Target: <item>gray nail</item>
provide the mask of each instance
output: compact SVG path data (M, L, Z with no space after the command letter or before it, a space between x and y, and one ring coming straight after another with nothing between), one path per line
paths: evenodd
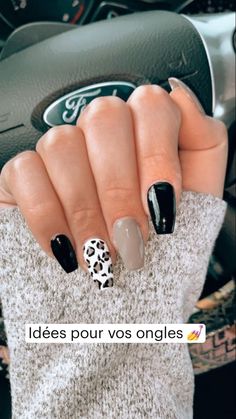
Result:
M134 270L142 268L144 264L144 243L141 231L136 221L132 218L125 217L116 221L113 226L113 238L114 244L122 259L125 266L128 270Z
M182 81L176 78L172 77L168 79L168 81L169 83L172 91L176 89L176 88L180 88L186 93L190 100L192 100L197 107L200 112L204 114L205 114L205 112L199 100L193 91Z

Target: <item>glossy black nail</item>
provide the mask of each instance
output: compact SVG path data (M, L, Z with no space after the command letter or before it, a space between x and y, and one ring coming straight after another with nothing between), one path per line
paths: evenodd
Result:
M63 269L68 273L72 272L78 268L78 264L76 255L73 247L70 241L67 236L63 235L56 235L56 236L52 238L51 243L52 252Z
M167 182L159 182L152 185L149 189L147 194L147 198L149 210L154 227L157 234L171 234L174 230L175 221L176 205L175 194L173 186Z

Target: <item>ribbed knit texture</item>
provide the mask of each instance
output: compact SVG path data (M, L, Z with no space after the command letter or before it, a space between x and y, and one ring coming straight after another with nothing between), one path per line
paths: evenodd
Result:
M127 272L120 261L116 264L114 276L114 287L100 291L87 274L79 270L69 274L64 273L56 261L48 257L40 248L28 229L18 209L0 210L0 291L11 357L10 374L14 419L119 419L191 419L194 387L193 372L187 344L151 344L27 344L24 340L24 323L186 323L202 290L210 255L224 218L226 203L214 196L185 191L178 209L175 232L171 235L157 236L152 227L146 250L145 268L135 272Z

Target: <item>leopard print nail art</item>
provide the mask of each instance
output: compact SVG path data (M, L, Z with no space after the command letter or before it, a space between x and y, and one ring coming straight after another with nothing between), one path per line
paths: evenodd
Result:
M83 250L84 258L86 262L91 276L94 281L98 283L99 289L109 288L113 286L113 270L111 258L109 250L105 242L100 239L94 238L87 241L84 245Z

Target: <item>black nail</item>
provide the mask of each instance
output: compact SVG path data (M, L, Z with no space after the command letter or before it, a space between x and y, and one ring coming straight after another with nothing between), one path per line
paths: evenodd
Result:
M159 182L154 184L150 187L148 191L147 196L148 205L152 221L157 234L171 234L174 230L175 221L176 205L175 194L174 189L172 185L166 182Z
M59 263L66 272L69 273L77 269L78 268L78 264L75 252L71 243L67 236L63 235L56 235L51 241L51 247L54 255Z

